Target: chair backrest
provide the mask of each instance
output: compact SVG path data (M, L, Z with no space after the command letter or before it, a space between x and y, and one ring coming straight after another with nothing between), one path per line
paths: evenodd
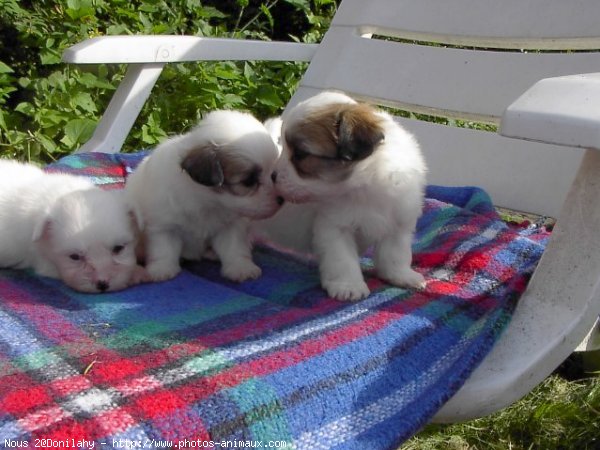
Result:
M505 108L539 79L581 73L600 72L600 30L596 24L600 13L600 3L596 0L501 0L457 0L451 1L425 0L343 0L332 24L318 49L290 106L322 89L338 89L364 100L414 113L444 118L497 125ZM512 140L494 133L409 119L399 119L420 141L429 166L429 182L433 184L481 186L489 192L497 205L556 217L582 158L583 150Z

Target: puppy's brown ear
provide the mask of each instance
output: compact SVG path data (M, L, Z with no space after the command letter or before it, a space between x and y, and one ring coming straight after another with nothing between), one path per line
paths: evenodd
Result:
M377 146L384 138L383 128L380 120L373 109L367 105L361 104L356 104L343 109L339 112L338 119L338 134L337 151L339 159L350 161L355 161L364 159L371 155Z
M190 175L194 181L202 185L211 187L222 186L225 180L222 166L218 154L213 145L208 144L203 146L194 148L181 162L181 168Z

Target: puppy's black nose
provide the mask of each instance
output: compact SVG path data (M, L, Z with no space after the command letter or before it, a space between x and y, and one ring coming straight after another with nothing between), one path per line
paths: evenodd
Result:
M277 177L277 173L275 170L273 173L272 171L271 178L272 180L275 184Z
M109 283L107 281L101 280L96 283L96 285L97 289L102 292L103 292L107 291L109 287Z
M276 200L279 206L283 205L285 201L283 197L279 196L277 196Z

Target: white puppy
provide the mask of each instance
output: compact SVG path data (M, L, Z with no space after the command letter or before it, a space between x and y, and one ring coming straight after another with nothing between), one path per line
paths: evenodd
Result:
M426 168L416 140L386 113L356 102L342 93L324 92L298 104L284 115L282 129L274 119L266 124L274 135L274 140L281 143L282 153L277 165L277 189L288 202L274 217L260 223L257 232L265 238L285 247L315 254L318 258L322 285L329 295L341 300L357 300L368 295L369 291L361 272L359 257L369 246L374 245L374 264L379 277L395 285L419 288L424 284L423 276L411 268L412 257L411 244L416 222L422 211Z
M32 268L40 275L61 279L73 289L84 292L102 292L123 289L135 281L138 268L135 255L135 222L125 203L123 194L115 191L104 191L93 185L91 181L74 175L47 173L35 166L2 159L0 163L0 267L17 269Z
M274 190L272 178L278 152L269 134L261 123L249 114L232 111L216 111L209 114L190 132L170 139L158 146L141 164L127 180L126 194L143 218L146 268L150 281L165 280L174 277L180 270L179 258L198 260L214 252L221 262L221 272L223 276L236 282L259 277L262 271L252 260L248 231L249 219L262 219L270 216L278 210L283 200Z

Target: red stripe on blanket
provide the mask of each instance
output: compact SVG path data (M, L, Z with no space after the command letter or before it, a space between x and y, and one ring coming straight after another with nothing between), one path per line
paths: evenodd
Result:
M83 375L78 374L73 376L61 379L53 380L49 385L52 391L60 396L66 396L70 395L89 389L92 385L91 381Z
M124 408L118 407L118 408L110 410L105 413L101 413L92 419L96 423L89 426L95 426L95 428L102 431L101 436L107 436L114 435L123 432L137 424L136 419Z
M182 398L181 396L174 392L163 390L155 390L151 394L143 396L135 400L135 408L146 417L151 418L155 418L159 416L165 416L169 414L173 411L182 408L188 404L187 399Z
M38 385L25 389L16 389L4 396L1 402L4 410L11 414L22 414L31 409L37 407L39 407L52 402L52 397L47 387Z
M91 420L80 422L73 418L67 418L58 425L50 428L41 433L32 433L32 441L39 443L47 442L49 445L37 447L40 448L57 449L53 445L60 441L64 443L67 439L72 440L76 443L85 440L87 441L99 439L102 435L101 429L99 430L96 422ZM68 445L61 448L79 448L76 446ZM72 444L71 440L68 444Z
M26 416L19 421L20 426L25 430L29 432L33 432L51 426L59 421L63 420L70 415L64 409L57 405L49 406L51 407L36 411Z

